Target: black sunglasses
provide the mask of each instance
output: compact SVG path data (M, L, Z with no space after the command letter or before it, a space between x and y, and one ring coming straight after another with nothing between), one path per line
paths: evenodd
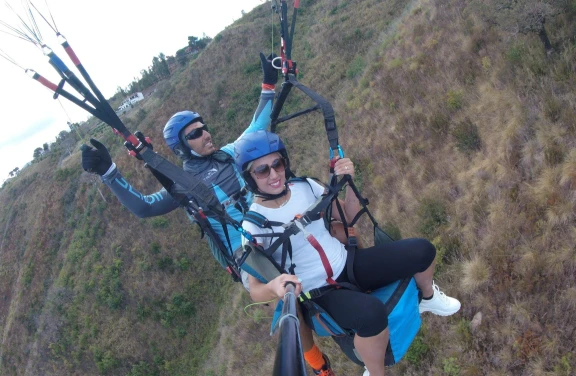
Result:
M285 158L278 158L273 161L271 165L265 164L257 166L252 172L256 177L258 179L263 179L269 177L272 168L278 173L285 171L286 166L286 162Z
M193 140L199 138L203 133L203 131L208 131L208 128L206 124L203 124L202 126L193 130L184 136L185 139L188 140Z

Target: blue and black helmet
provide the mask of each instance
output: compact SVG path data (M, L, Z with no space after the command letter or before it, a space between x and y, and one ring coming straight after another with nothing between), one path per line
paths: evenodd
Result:
M280 153L282 157L286 160L286 177L291 177L290 163L286 149L282 141L277 134L263 130L249 133L240 138L235 144L235 155L236 165L242 176L246 182L248 189L253 192L257 192L258 190L256 183L250 173L248 168L250 163L255 160L266 155L276 152Z
M189 111L182 111L173 115L166 124L163 131L164 138L169 148L180 158L186 160L190 158L190 148L182 136L182 130L187 126L197 121L203 122L202 117L197 112Z

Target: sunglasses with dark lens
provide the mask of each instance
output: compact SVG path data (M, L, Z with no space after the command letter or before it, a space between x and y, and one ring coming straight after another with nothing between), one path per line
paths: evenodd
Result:
M256 177L257 179L261 179L268 178L272 168L278 173L285 171L286 165L286 160L283 158L278 158L273 161L271 165L265 164L257 166L252 172Z
M187 140L193 140L198 138L202 136L203 132L204 131L208 131L208 128L206 124L204 124L200 127L194 129L183 137Z

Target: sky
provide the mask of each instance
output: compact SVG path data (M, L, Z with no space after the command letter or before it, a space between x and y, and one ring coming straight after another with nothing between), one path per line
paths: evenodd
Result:
M242 16L242 11L248 12L267 0L222 0L214 1L192 0L169 0L145 2L134 0L90 0L86 1L70 0L33 0L32 2L47 19L52 16L59 32L64 35L87 71L106 98L112 97L119 86L126 88L135 77L140 77L140 71L151 66L153 57L163 53L168 57L187 45L189 36L201 37L205 34L212 38ZM39 50L32 44L7 34L4 26L0 25L0 53L11 58L19 67L0 57L0 184L16 166L21 168L32 159L33 151L47 142L51 143L62 130L69 130L67 122L83 122L91 115L62 98L54 100L51 91L26 75L23 69L32 69L56 84L61 80ZM43 40L64 62L76 75L80 76L55 38L55 34L39 16L34 16L41 31ZM14 26L20 25L11 10L2 4L0 8L0 20ZM20 0L7 0L8 4L21 16L25 14Z

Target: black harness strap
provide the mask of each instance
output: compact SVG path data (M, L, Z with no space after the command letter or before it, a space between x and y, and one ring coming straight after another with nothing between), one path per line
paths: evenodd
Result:
M138 153L146 163L152 168L158 171L169 179L186 189L187 193L192 197L196 198L201 205L218 215L224 216L225 211L213 192L200 181L196 179L190 174L181 168L175 165L163 157L154 152L151 148L146 147Z
M279 123L307 113L317 109L322 110L325 128L331 150L338 150L339 148L338 134L335 121L335 116L333 108L329 101L314 91L299 82L294 74L288 74L286 81L282 84L282 88L275 103L271 116L272 121L271 126L271 131L275 132L276 128ZM316 103L317 105L306 110L278 119L280 113L284 103L293 86L300 90Z

